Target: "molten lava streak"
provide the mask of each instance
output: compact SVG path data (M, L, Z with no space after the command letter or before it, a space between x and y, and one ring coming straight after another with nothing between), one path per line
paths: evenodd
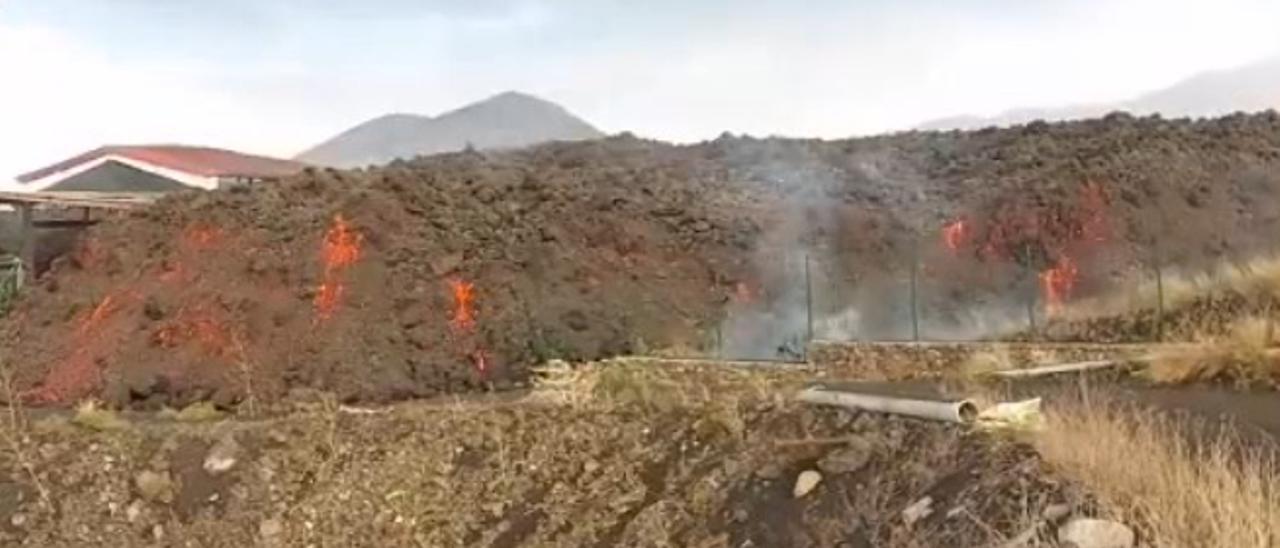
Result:
M475 298L475 288L473 283L459 279L451 279L449 284L454 304L450 324L455 338L468 340L474 349L466 353L473 366L482 376L486 374L489 366L486 350L474 338L476 323Z
M95 346L103 324L119 309L123 295L108 294L94 308L85 314L72 337L73 351L67 359L54 365L47 373L38 389L24 394L23 399L33 403L53 403L70 401L89 393L99 381L97 364L94 356Z
M224 234L221 228L198 225L191 225L184 230L181 241L182 247L186 249L197 250L211 249L219 245L223 238Z
M963 219L958 219L947 224L943 227L942 232L943 242L950 251L954 253L959 251L962 246L966 243L969 237L970 228L967 220Z
M475 327L474 294L474 284L458 279L454 279L449 281L454 301L454 308L451 323L455 330L462 331L468 331Z
M330 228L326 233L322 244L321 257L324 268L323 280L318 289L313 302L317 315L317 320L325 320L331 318L339 306L346 289L341 279L341 274L359 259L361 248L362 236L352 228L342 215L336 215Z
M156 345L165 348L173 348L188 342L193 343L207 355L227 359L238 359L243 345L236 345L238 334L215 316L200 307L193 309L184 309L178 312L174 321L153 332L152 339Z
M1042 271L1039 276L1046 310L1049 314L1054 314L1060 311L1062 307L1069 298L1079 275L1079 270L1075 262L1069 256L1061 255L1052 268Z

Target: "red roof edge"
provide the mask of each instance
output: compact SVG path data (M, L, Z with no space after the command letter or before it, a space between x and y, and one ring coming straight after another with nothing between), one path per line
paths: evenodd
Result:
M205 177L277 178L296 174L309 166L301 162L248 154L216 148L178 145L148 145L144 146L103 146L49 166L18 176L17 180L22 183L29 183L110 155L122 156L137 161Z

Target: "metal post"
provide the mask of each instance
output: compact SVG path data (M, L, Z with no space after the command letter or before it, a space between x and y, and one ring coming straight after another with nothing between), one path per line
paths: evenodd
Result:
M1027 314L1028 316L1029 328L1033 336L1035 336L1037 329L1036 315L1035 311L1037 299L1038 288L1035 277L1031 275L1026 304Z
M811 278L810 265L810 257L807 252L804 257L804 267L806 300L806 319L807 323L806 340L806 353L807 351L808 343L813 341L814 336L813 313L813 299Z
M36 273L36 231L34 225L34 206L30 204L16 204L19 215L19 229L21 237L21 249L19 253L19 258L23 264L23 270L34 280Z
M722 328L723 320L716 324L715 331L716 342L715 357L718 359L724 359L723 350L723 339Z
M1155 267L1157 297L1155 323L1156 323L1156 328L1155 332L1156 342L1163 342L1164 320L1164 296L1162 272L1162 268L1158 258Z
M918 295L919 261L919 234L913 234L911 259L910 282L910 298L912 329L912 338L913 342L920 342L920 336L919 314Z
M1036 315L1035 311L1037 303L1037 296L1039 289L1038 282L1038 278L1031 264L1032 259L1030 242L1024 245L1023 257L1024 269L1024 278L1028 280L1028 284L1026 306L1027 311L1029 328L1033 337L1036 337L1037 330Z

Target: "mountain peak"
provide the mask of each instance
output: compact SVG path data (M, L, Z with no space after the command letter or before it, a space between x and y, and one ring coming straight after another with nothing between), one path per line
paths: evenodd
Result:
M534 103L551 104L550 102L533 95L513 90L509 90L492 96L477 103L477 104L494 103Z
M434 117L400 113L384 115L365 122L299 155L298 159L309 163L339 167L354 167L385 163L395 159L461 150L469 146L485 149L522 147L547 141L595 139L604 134L555 103L522 92L507 91Z

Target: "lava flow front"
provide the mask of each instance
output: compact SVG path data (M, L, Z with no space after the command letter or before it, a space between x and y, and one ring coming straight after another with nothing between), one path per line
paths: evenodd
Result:
M1070 297L1079 275L1079 269L1075 262L1068 256L1064 254L1059 256L1053 267L1042 271L1039 276L1043 295L1045 300L1046 313L1055 314L1059 312Z
M339 307L346 289L341 274L360 258L362 236L352 228L342 215L338 214L334 217L332 225L325 235L322 245L321 257L324 268L322 283L317 289L314 301L317 322L330 319Z
M488 368L488 360L486 351L475 339L476 318L475 303L475 288L473 283L460 279L455 278L448 281L454 304L450 322L451 330L455 339L466 339L468 344L474 349L466 353L473 366L481 375L485 374Z
M942 228L943 241L946 247L953 253L958 252L963 245L968 241L970 228L967 220L961 218L947 224Z

